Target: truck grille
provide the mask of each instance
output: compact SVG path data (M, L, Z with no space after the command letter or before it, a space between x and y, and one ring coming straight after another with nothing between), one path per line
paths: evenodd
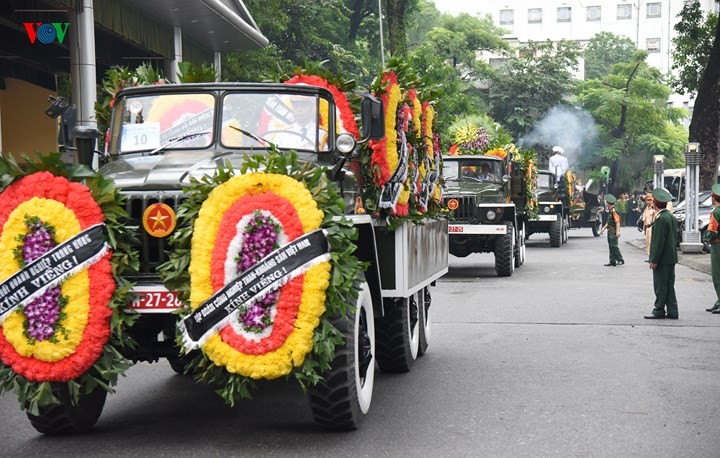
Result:
M474 209L476 205L474 196L446 196L444 200L446 206L450 200L454 199L458 201L458 208L452 212L452 214L456 220L469 219L474 216Z
M139 241L138 249L140 261L139 274L144 277L149 276L157 277L157 267L167 260L168 237L158 238L150 236L145 230L142 223L142 216L148 206L157 203L164 203L177 211L177 206L183 200L181 191L168 191L164 192L143 192L123 193L126 199L126 210L130 218L130 227L135 230Z

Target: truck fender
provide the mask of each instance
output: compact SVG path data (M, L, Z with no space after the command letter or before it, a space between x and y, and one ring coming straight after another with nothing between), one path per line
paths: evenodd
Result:
M371 221L365 223L355 221L355 226L358 230L358 238L356 242L357 248L355 254L360 261L369 263L365 273L365 277L369 287L373 305L373 309L376 318L383 316L384 312L381 288L381 284L375 237L375 233Z

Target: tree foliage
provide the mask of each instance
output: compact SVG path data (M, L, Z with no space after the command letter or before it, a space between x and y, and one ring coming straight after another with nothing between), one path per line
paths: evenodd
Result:
M671 81L673 89L680 94L687 93L693 95L697 92L702 74L707 65L712 49L719 16L714 13L703 14L699 2L687 2L679 14L680 20L673 26L678 35L673 40L673 69L677 76L673 76Z
M609 32L601 32L594 35L589 41L584 53L585 60L584 67L585 79L590 79L601 78L610 73L615 64L632 61L634 53L636 49L634 42L629 38L625 36L619 36Z
M647 55L644 51L637 51L633 62L615 65L612 72L603 78L583 81L578 88L578 104L593 116L599 131L597 147L581 156L581 167L596 169L603 165L610 165L612 191L627 190L647 177L653 154L665 154L667 167L678 167L683 165L684 161L680 153L684 147L686 132L679 124L685 110L671 107L666 103L671 92L670 88L665 84L659 71L645 62Z
M577 67L580 50L576 43L563 40L556 43L548 42L530 42L527 48L521 51L517 57L512 58L498 70L491 82L489 98L491 106L490 115L504 126L514 135L518 137L530 130L535 123L552 108L564 101L565 97L572 93L574 86L572 70Z

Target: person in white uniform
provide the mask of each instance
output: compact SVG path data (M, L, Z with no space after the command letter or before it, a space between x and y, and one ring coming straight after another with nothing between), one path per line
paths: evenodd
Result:
M554 154L550 157L549 164L549 169L556 174L556 179L564 176L569 167L568 159L563 155L565 150L559 146L554 146L552 150Z

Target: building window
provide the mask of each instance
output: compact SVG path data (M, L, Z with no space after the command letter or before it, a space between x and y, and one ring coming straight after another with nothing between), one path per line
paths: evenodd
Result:
M659 3L647 3L647 18L660 18L661 16L661 3L657 2Z
M617 10L617 19L631 19L632 15L632 5L630 4L619 4Z
M557 22L570 22L571 20L571 7L558 7L557 10Z
M646 44L647 42L647 51L651 53L656 53L660 52L660 47L661 39L659 38L648 38Z
M514 10L510 9L508 10L500 10L499 21L500 25L512 25L514 22Z
M528 9L528 23L542 23L542 9L540 8L532 8Z
M599 6L588 6L586 10L586 20L589 21L600 21L601 17L601 7Z

